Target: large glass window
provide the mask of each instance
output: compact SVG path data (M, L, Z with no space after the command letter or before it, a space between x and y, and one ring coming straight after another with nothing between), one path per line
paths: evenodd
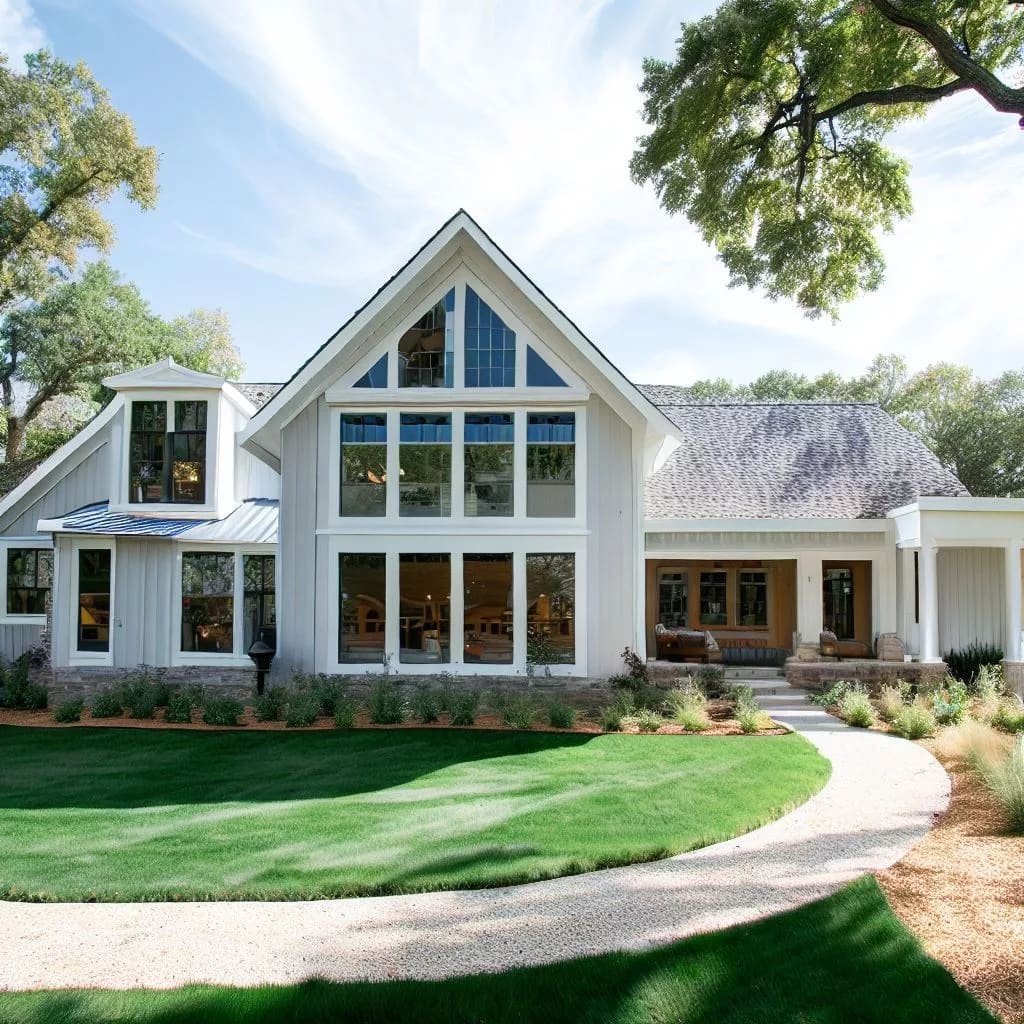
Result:
M100 549L78 549L78 605L76 650L84 652L108 652L110 648L110 611L112 551L108 548Z
M399 590L400 638L399 661L406 664L445 663L450 662L450 554L412 553L399 555Z
M182 554L182 598L181 651L189 652L234 654L234 590L235 554L228 552L187 552Z
M529 414L527 432L527 516L532 517L571 517L575 515L575 415L571 413Z
M403 334L398 343L398 387L452 387L454 378L454 326L455 290L452 289L407 331Z
M340 663L382 663L385 652L386 597L386 557L383 553L365 554L343 554L339 554L339 622L338 659Z
M377 517L386 515L387 428L385 415L381 414L341 415L341 459L340 514L344 516L365 517Z
M536 664L572 664L575 660L575 556L571 554L526 554L527 608L527 659Z
M854 583L852 567L828 568L823 573L823 615L825 627L832 630L838 639L854 639Z
M709 571L700 573L700 618L701 624L706 626L717 625L726 625L728 620L727 595L727 573L723 571Z
M399 507L401 516L439 517L451 515L451 415L438 415L401 414L400 474Z
M659 578L659 596L658 600L659 616L659 623L667 628L685 628L688 624L688 573L679 571L662 571Z
M764 571L740 571L737 576L739 625L747 627L764 627L768 626L767 575Z
M516 335L488 305L467 285L466 293L464 357L465 361L465 387L513 387L515 383L515 357Z
M130 478L129 501L134 503L163 501L165 492L165 462L167 427L167 403L161 401L131 402L131 431L129 453L129 472Z
M480 414L466 413L465 417L464 438L465 442L464 453L465 479L464 502L465 515L469 517L513 516L514 472L514 430L513 413L494 413Z
M45 615L48 596L52 586L53 552L48 549L24 548L7 548L7 605L6 610L8 615Z
M244 654L256 640L261 639L270 646L276 648L276 612L275 555L243 555L243 645Z
M464 661L468 663L509 664L513 661L513 571L511 554L465 554L463 563L464 579Z
M166 502L188 504L201 504L205 501L207 419L208 403L204 400L174 401L174 430L168 430L167 403L162 401L131 402L131 431L129 445L129 502L134 503Z

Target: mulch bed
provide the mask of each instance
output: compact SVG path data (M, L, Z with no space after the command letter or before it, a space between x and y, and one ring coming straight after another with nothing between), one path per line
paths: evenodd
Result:
M933 830L891 869L878 873L878 880L895 912L923 943L928 953L942 963L962 985L1009 1024L1024 1024L1024 838L1008 834L1000 808L960 755L949 753L936 741L922 742L944 766L952 779L951 806Z

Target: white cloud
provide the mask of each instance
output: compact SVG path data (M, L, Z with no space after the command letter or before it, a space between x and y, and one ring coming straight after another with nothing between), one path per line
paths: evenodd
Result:
M457 208L463 205L563 308L637 376L667 365L678 375L749 378L775 365L816 373L830 366L854 372L877 351L900 351L917 367L939 358L962 359L990 371L1016 362L1019 188L1024 162L1016 126L961 97L899 134L900 145L913 161L916 214L885 242L890 272L881 290L850 305L839 325L805 320L791 305L727 287L725 271L686 221L666 217L651 194L630 182L627 165L641 124L637 87L643 55L670 52L678 20L708 10L711 3L647 4L642 18L594 0L478 4L425 0L422 4L295 1L289 4L137 0L145 17L258 105L271 121L289 129L301 144L279 155L279 166L251 169L244 153L225 148L263 208L253 237L204 241L229 259L291 280L372 290ZM649 303L667 311L668 326L626 342L601 334L603 324L629 325ZM724 326L762 341L740 367L715 333ZM203 225L189 225L197 238L208 234Z
M24 70L24 56L47 46L46 34L36 18L27 0L0 0L0 51L7 55L11 68Z

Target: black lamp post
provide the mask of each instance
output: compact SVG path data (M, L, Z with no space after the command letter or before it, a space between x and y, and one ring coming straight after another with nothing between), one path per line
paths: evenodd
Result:
M256 666L257 674L257 695L263 695L265 675L270 670L270 666L275 654L275 650L259 638L248 649L248 655Z

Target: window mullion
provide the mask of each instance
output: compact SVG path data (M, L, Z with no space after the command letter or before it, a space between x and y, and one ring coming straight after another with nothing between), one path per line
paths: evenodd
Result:
M452 414L452 421L451 432L452 436L451 463L451 510L452 518L456 519L463 518L465 514L465 416L463 410L454 410Z
M236 551L235 555L234 574L233 642L232 653L236 655L247 653L241 648L244 643L243 629L244 625L243 616L244 594L244 554Z
M514 468L513 491L513 518L526 518L527 474L527 415L525 409L515 409L514 414Z

